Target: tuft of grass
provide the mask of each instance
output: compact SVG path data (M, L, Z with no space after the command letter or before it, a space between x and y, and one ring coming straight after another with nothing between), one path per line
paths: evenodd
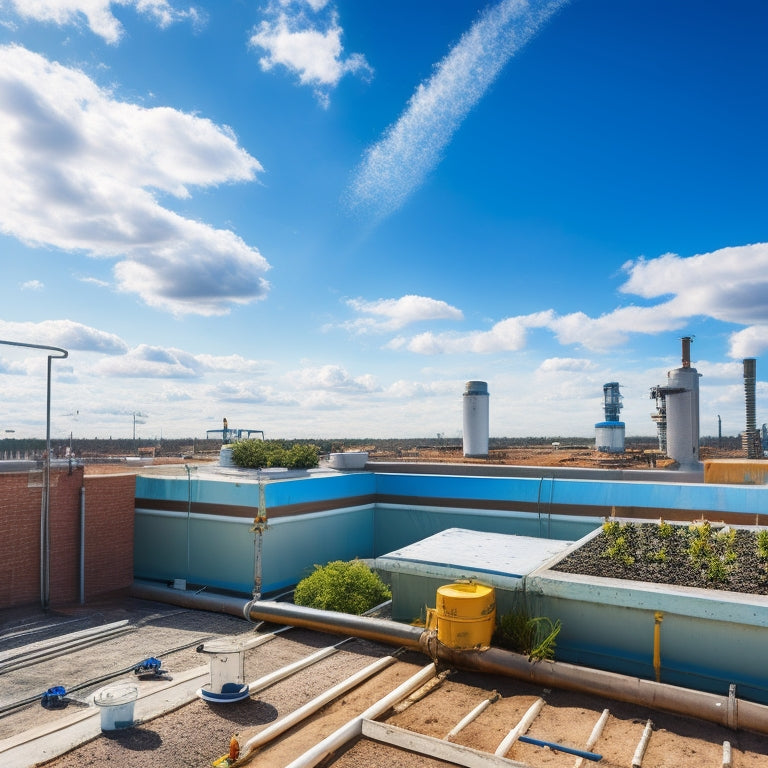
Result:
M498 617L497 624L493 637L493 644L511 651L527 655L530 661L553 659L555 654L556 640L561 628L560 620L553 621L546 617L532 617L523 601L519 600L512 611Z

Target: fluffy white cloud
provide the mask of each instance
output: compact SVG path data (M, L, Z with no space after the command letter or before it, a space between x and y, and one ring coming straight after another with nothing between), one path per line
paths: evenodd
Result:
M639 307L633 306L620 308L597 318L592 318L581 312L572 313L561 316L553 316L547 325L555 334L560 344L579 345L589 350L603 351L626 342L630 333L643 333L652 334L684 327L687 318L678 316L669 308L668 303L651 307Z
M368 78L372 71L364 56L355 53L344 57L342 42L343 30L338 22L338 14L334 11L330 12L325 20L309 19L303 9L304 3L282 1L280 6L272 6L268 11L268 18L262 21L250 38L250 44L267 52L259 60L262 69L267 71L279 65L296 74L301 84L313 87L317 98L324 107L329 105L329 90L334 88L344 75L356 73ZM329 3L316 0L306 4L316 13L324 9Z
M409 338L401 335L389 341L385 347L394 350L404 349L424 355L468 353L482 354L521 350L526 346L528 328L542 328L550 330L562 345L573 345L600 353L626 343L631 334L654 334L683 329L693 317L706 317L747 327L731 333L729 355L734 358L756 356L768 347L768 243L750 245L733 247L685 258L668 253L654 260L640 259L623 266L629 276L619 290L649 300L664 299L648 306L624 306L594 318L581 311L560 315L551 309L523 316L513 316L497 322L490 330L461 333L422 333ZM378 303L349 302L356 309L374 311ZM382 330L397 330L401 327L391 323L378 326Z
M458 127L496 79L503 67L535 34L554 12L568 0L503 0L485 12L437 67L435 73L426 83L419 85L403 114L378 143L369 148L348 189L348 202L352 208L363 208L380 219L396 211L420 185L437 164Z
M732 333L729 338L729 355L734 358L756 357L768 348L768 324L760 324L751 326L742 330Z
M0 338L11 341L60 347L69 350L74 350L112 355L119 355L128 351L128 345L116 335L90 327L80 323L68 320L52 320L36 323L27 323L0 321Z
M378 387L374 377L370 375L364 375L352 377L346 369L337 365L329 364L324 366L314 367L308 367L291 373L287 376L294 386L303 390L325 390L345 392L374 392Z
M121 356L98 361L93 368L100 375L115 377L140 378L202 378L205 374L226 372L227 376L250 375L261 372L265 366L260 362L248 359L236 354L224 356L190 353L183 350L143 344L125 351Z
M621 288L622 292L648 298L657 298L670 295L674 297L665 306L666 310L678 317L705 315L724 321L748 325L768 322L768 242L724 248L712 252L684 258L674 254L667 254L652 260L642 259L624 266L630 276Z
M124 29L111 10L114 5L133 6L137 12L148 17L163 28L181 19L189 19L195 22L200 21L200 14L193 8L182 10L176 8L167 0L8 0L16 13L24 19L54 23L61 26L78 24L84 19L92 32L111 44L118 43Z
M200 375L202 367L195 356L182 350L164 348L142 344L119 357L103 358L95 364L94 370L98 375L125 378L195 378Z
M190 195L189 187L252 180L261 169L259 162L238 146L232 131L208 120L167 108L148 109L117 100L83 74L17 46L0 47L0 146L0 230L31 245L48 245L68 251L81 251L95 257L119 258L115 271L118 289L138 294L148 304L174 313L223 314L234 304L242 304L263 297L269 286L263 276L269 265L260 253L230 231L217 229L183 217L159 205L152 189L182 197Z
M387 345L390 349L406 348L410 351L420 354L459 354L464 353L487 354L498 352L521 350L525 345L528 329L548 327L552 321L553 315L552 310L523 316L508 318L497 323L489 331L477 331L466 333L449 332L438 334L430 332L419 334L408 340L401 337L393 340Z
M590 372L595 371L598 367L596 363L591 360L583 358L549 358L542 361L537 370L543 373L576 372Z
M362 299L352 299L347 301L348 305L358 313L369 316L345 324L346 328L358 332L366 332L370 331L383 332L398 330L408 325L425 321L449 319L454 320L463 320L463 312L443 301L416 295L406 295L397 299L381 299L373 301L366 301Z

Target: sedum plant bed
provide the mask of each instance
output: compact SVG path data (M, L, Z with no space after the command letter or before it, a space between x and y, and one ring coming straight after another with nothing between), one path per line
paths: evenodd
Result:
M610 520L604 523L600 533L556 564L551 570L583 575L651 582L662 584L768 595L768 530L746 530L700 521L690 525L673 525L662 521L658 523L624 523Z

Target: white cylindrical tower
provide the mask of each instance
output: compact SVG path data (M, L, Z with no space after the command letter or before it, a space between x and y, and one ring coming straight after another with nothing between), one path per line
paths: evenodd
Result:
M465 457L484 457L488 456L489 430L489 395L486 381L467 381L463 395L463 452Z
M667 372L667 384L664 388L666 407L666 428L667 456L675 460L682 469L696 469L700 468L699 453L699 372L690 366L690 338L686 336L683 340L683 354L682 367Z

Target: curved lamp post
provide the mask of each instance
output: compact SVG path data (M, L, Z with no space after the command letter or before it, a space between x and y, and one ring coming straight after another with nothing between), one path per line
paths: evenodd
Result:
M68 357L68 351L54 346L0 340L0 344L21 347L45 350L61 354L49 354L47 360L47 396L46 419L46 446L45 479L43 486L41 511L40 572L40 583L41 603L43 610L48 608L50 596L50 530L49 519L50 475L50 457L51 453L50 434L51 371L51 362L53 358L63 359Z

